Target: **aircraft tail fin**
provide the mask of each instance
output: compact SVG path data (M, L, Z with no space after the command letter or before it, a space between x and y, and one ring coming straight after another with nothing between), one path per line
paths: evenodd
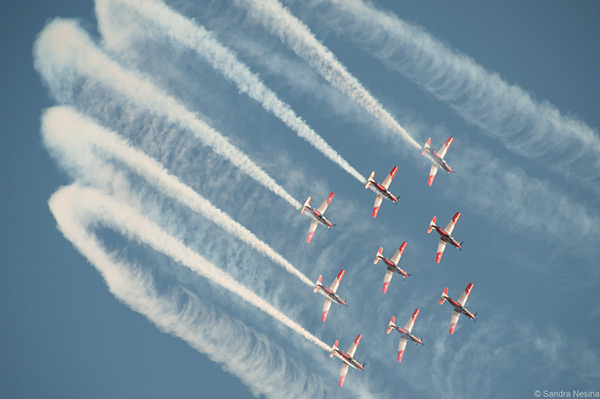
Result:
M369 188L374 177L375 173L376 172L372 171L368 179L367 180L365 187L365 189L367 189Z
M390 322L389 321L388 327L386 333L389 334L395 325L395 316L392 316Z
M448 287L446 287L442 293L439 303L441 305L446 301L446 297L448 293Z
M376 255L375 259L373 263L376 264L377 264L379 260L380 260L382 256L382 252L383 248L381 247L380 247Z
M321 274L315 284L314 292L315 294L318 290L318 285L322 284L322 276Z
M310 204L311 200L311 199L310 195L304 204L301 211L301 214L303 214Z
M431 233L432 230L434 225L435 225L437 218L436 220L436 216L434 216L430 222L427 232L428 234Z

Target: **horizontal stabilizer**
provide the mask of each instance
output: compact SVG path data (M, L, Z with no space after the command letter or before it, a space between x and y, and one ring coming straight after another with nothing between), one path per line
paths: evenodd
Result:
M365 187L365 189L368 189L370 186L372 181L373 181L375 173L376 172L372 171L368 179L367 180Z
M383 248L381 247L380 247L376 255L376 257L373 263L376 264L377 264L379 260L380 260L382 256L382 252Z
M336 340L333 345L331 351L330 356L331 358L334 356L334 352L337 348L338 350L338 342L339 344L338 340Z
M434 216L430 222L427 232L428 234L431 233L432 230L434 225L436 224L436 216Z
M311 198L310 195L304 204L301 211L301 213L302 215L309 206L311 201Z
M320 275L316 283L315 284L314 292L315 294L318 290L319 289L318 286L322 284L322 275Z
M443 292L441 296L440 300L439 302L441 306L445 301L448 294L448 287L446 287Z
M388 327L386 333L389 335L395 324L395 316L392 316L390 322L389 321Z
M426 155L425 154L430 147L431 139L432 138L428 138L428 139L424 146L422 151L422 155Z

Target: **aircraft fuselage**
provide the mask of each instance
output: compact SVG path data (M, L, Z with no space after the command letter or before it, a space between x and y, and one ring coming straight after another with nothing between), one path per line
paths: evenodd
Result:
M431 161L435 163L444 170L449 173L453 173L450 167L445 160L438 155L436 149L430 147L430 148L427 149L427 152Z
M356 369L363 370L364 370L364 365L359 363L351 357L351 356L339 349L334 349L332 353L346 364Z
M407 340L414 342L418 344L422 344L422 339L415 336L401 327L397 326L393 326L393 328L401 334L401 337Z
M470 318L471 319L475 319L475 315L470 311L451 297L445 296L445 299L453 306L455 311L464 315Z
M440 227L436 225L431 226L433 227L440 236L441 239L457 248L461 249L461 244L444 230Z
M377 194L381 195L385 198L395 203L397 202L397 197L394 195L379 183L372 180L371 181L371 185L368 187Z
M317 284L318 290L319 288L318 292L322 294L322 295L343 306L346 306L346 301L340 297L329 288L321 284Z
M408 273L404 271L404 270L400 268L393 262L389 259L385 257L379 256L379 260L380 258L386 265L388 270L390 270L399 274L403 276L403 277L407 277Z
M331 228L333 225L330 221L323 216L319 211L309 206L309 207L306 208L310 211L309 215L315 220L329 228Z

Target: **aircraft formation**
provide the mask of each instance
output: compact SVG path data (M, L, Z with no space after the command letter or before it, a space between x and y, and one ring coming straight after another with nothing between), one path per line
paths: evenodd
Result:
M374 180L375 172L371 172L364 189L371 189L376 195L371 217L376 218L384 198L397 204L399 196L393 194L388 190L398 170L396 165L381 183ZM380 260L386 267L382 288L382 292L386 294L393 276L395 272L404 278L412 275L398 266L407 245L405 240L390 258L383 256L383 247L379 248L373 263L378 264ZM400 335L396 360L401 363L408 341L413 342L419 345L424 344L422 340L411 333L420 310L416 308L404 326L395 325L396 317L392 316L388 324L386 333L390 334L392 330L396 330ZM338 348L338 339L330 349L330 357L338 357L342 362L338 385L343 386L349 367L364 371L365 366L353 358L363 335L359 333L346 352ZM441 306L445 301L453 306L450 322L449 333L453 335L461 313L471 319L475 319L476 314L468 310L465 306L468 297L474 285L470 282L465 289L457 299L448 296L448 287L445 288L439 302ZM453 137L449 137L439 151L431 147L431 138L426 141L421 153L432 162L427 184L431 186L440 167L448 173L453 173L451 168L444 159L447 151L453 141ZM456 212L444 229L436 224L437 219L434 215L428 226L427 234L435 230L440 236L435 258L439 264L447 244L451 245L460 250L462 245L451 235L460 216L460 212ZM345 271L342 269L329 287L323 284L321 275L315 284L314 292L322 294L325 298L321 316L321 321L325 323L331 306L333 302L345 307L347 302L336 293ZM307 213L312 219L306 241L310 243L318 225L322 224L329 228L335 226L323 215L335 195L332 191L316 210L310 206L311 197L307 199L301 210L302 214Z

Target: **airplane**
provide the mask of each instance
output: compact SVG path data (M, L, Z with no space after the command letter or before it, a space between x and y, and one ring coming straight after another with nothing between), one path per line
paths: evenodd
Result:
M332 192L321 204L317 209L310 207L311 197L309 196L302 208L301 213L302 215L307 209L311 212L307 214L313 218L310 225L307 238L307 243L310 243L317 227L319 223L320 223L330 228L334 226L330 221L326 219L323 215L335 194Z
M409 340L416 343L418 345L423 343L422 338L418 338L411 333L412 328L419 313L419 309L415 309L411 317L407 322L403 328L395 325L395 316L392 317L388 325L387 332L385 333L390 334L391 330L394 329L400 333L401 335L398 348L397 358L398 362L401 362L407 342Z
M432 163L428 180L428 185L431 186L435 177L439 167L443 168L447 173L452 173L452 169L443 158L452 142L454 138L449 137L443 145L439 152L434 148L430 147L431 138L428 139L424 146L422 151L422 155L426 156Z
M406 247L407 243L403 242L396 252L394 254L391 259L391 260L381 255L383 250L382 246L377 253L373 264L377 264L380 259L386 264L387 268L384 278L383 286L382 291L385 294L388 288L394 272L398 273L405 278L410 275L402 269L397 266L398 263Z
M346 306L346 301L337 295L336 291L345 272L343 268L339 273L336 278L333 282L330 287L324 286L322 283L322 276L320 275L315 285L314 291L315 293L319 292L326 297L323 308L322 315L322 321L325 322L332 302L333 301L343 306Z
M468 285L461 295L457 300L452 299L454 298L448 296L448 288L446 287L443 292L440 299L440 306L447 300L454 308L451 318L450 328L449 330L450 334L453 334L457 324L460 314L464 314L471 319L475 320L477 313L474 314L465 308L464 306L471 291L473 287L473 283L469 283Z
M444 230L439 226L436 225L436 216L433 217L429 225L427 232L429 234L434 228L440 236L440 240L438 246L436 256L436 262L440 263L441 258L445 249L447 243L449 243L455 247L461 250L462 242L460 243L450 235L454 229L455 225L458 220L460 216L460 212L456 212L450 222L446 226Z
M339 385L341 387L343 386L349 367L350 366L356 369L363 370L366 364L362 364L356 361L353 357L360 342L363 334L359 334L350 346L347 352L342 351L338 347L338 340L336 340L331 350L330 357L336 356L343 361L340 372Z
M384 197L388 199L397 204L398 198L387 190L394 177L398 169L397 166L394 166L390 173L384 180L381 184L372 179L374 179L375 172L373 170L370 175L365 186L365 189L370 189L376 193L376 197L372 214L372 218L376 218L381 204Z

